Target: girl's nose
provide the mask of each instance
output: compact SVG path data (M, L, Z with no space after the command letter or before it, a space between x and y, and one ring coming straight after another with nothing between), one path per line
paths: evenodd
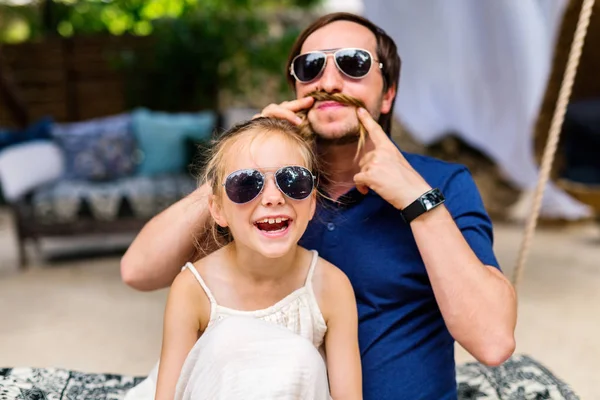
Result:
M262 197L261 201L264 206L269 206L280 205L285 203L285 199L283 194L276 185L274 177L272 175L266 178L265 182L265 186L263 189Z

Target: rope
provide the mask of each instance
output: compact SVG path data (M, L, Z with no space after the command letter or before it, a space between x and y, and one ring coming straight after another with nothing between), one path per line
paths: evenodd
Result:
M532 211L528 219L522 244L516 266L513 272L512 282L516 290L521 281L526 260L530 250L540 211L544 190L549 178L551 169L557 149L561 129L571 93L587 32L595 0L584 0L582 6L563 78L549 132L549 136L543 154L540 173L533 202Z

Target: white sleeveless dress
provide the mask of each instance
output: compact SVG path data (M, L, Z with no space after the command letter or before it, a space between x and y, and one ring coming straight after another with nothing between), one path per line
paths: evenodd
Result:
M312 288L312 278L318 259L317 251L313 251L313 256L304 286L296 290L277 303L265 309L253 311L240 311L219 305L201 276L191 263L185 265L194 275L206 293L211 305L210 319L207 328L189 353L183 366L177 385L175 399L195 400L214 399L239 399L330 400L327 375L322 344L327 328ZM128 393L124 400L154 399L158 364L147 379Z

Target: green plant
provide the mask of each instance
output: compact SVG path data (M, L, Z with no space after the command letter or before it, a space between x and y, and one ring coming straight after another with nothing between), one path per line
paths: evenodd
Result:
M19 43L29 39L37 34L41 31L41 22L39 16L39 10L33 7L21 6L11 6L4 4L0 0L0 43Z
M219 7L203 7L185 13L178 18L163 18L153 22L153 45L150 50L127 55L124 65L127 75L129 104L170 111L191 109L218 108L219 94L225 91L238 95L246 94L265 85L268 80L276 80L280 93L286 89L283 71L286 56L299 30L296 25L279 26L279 34L272 33L277 22L271 12L241 7L233 10L224 10Z
M125 74L127 104L129 108L140 106L167 111L210 109L218 108L220 95L226 93L251 102L258 88L264 93L287 93L283 71L287 54L299 30L298 18L293 16L303 15L322 0L40 0L26 7L12 7L3 19L28 23L28 40L47 35L70 37L88 35L122 35L147 36L149 46L110 55L111 62ZM14 40L16 29L10 31Z

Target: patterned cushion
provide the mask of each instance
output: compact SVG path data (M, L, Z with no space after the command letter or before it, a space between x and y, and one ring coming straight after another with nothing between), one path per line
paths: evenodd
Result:
M131 128L131 119L129 115L124 114L115 116L68 124L57 124L53 127L52 135L64 152L66 161L66 173L65 178L95 181L112 180L133 174L137 165L136 160L136 141Z
M84 216L106 221L117 220L123 213L125 203L135 218L148 218L155 215L180 199L186 196L196 188L196 183L194 179L184 174L171 174L153 177L137 176L126 177L109 182L93 182L70 180L61 180L54 184L43 186L35 191L32 198L33 214L37 221L47 224L73 222ZM92 215L82 215L88 210Z
M485 366L475 362L457 366L458 399L511 400L541 400L545 399L568 400L578 400L579 398L568 385L558 379L545 367L526 355L514 355L502 365L494 368Z
M576 400L580 399L565 384L552 375L552 373L529 357L516 355L499 368L488 368L477 363L471 363L457 366L458 400L478 399L483 400L540 400L544 399L565 400ZM90 374L54 368L45 369L31 368L0 369L0 399L7 400L19 399L28 400L47 399L66 400L70 399L101 400L113 400L122 399L129 390L143 381L144 377L134 377L110 374Z
M54 368L43 369L39 368L0 368L0 400L41 400L45 399L66 400L111 400L122 399L127 391L141 382L143 378L132 377L110 374L89 374L62 369Z

